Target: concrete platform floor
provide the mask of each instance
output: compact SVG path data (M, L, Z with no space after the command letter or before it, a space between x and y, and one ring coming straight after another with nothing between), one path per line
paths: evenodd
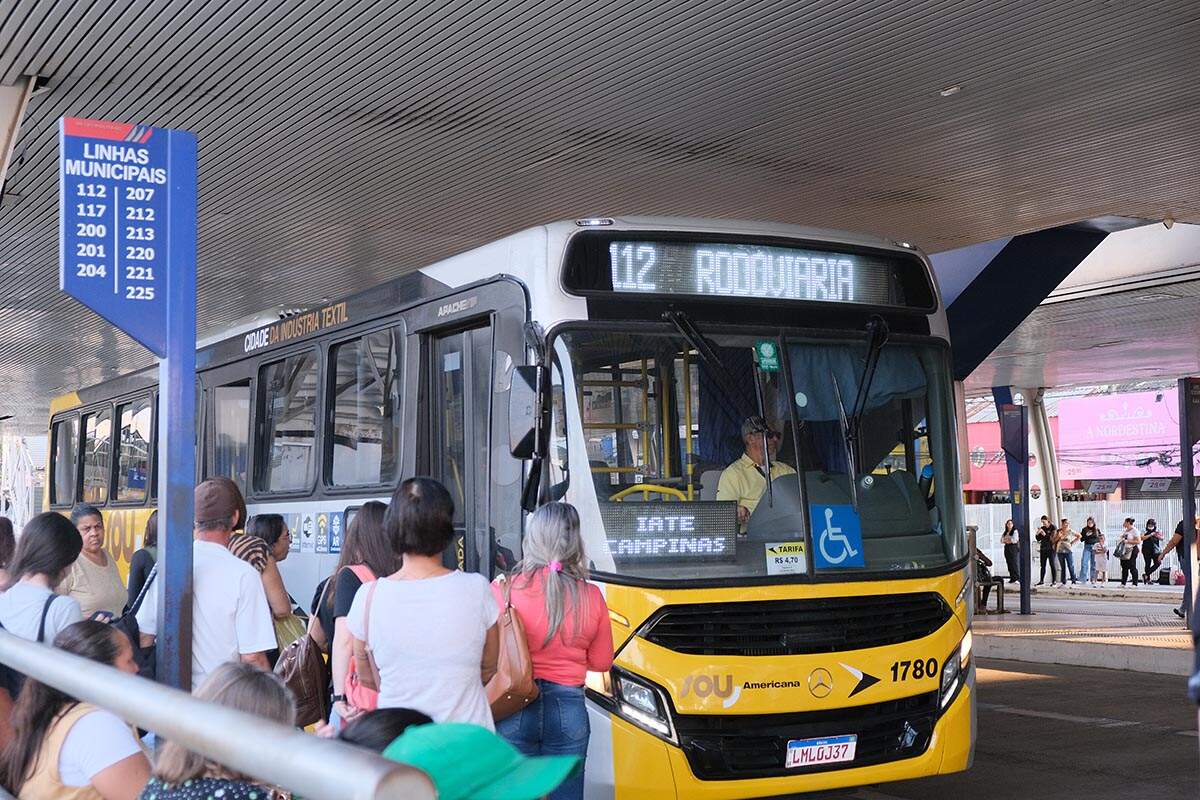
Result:
M1156 800L1194 800L1200 796L1200 741L1197 737L1197 709L1186 696L1186 678L1072 666L1044 665L980 658L978 664L978 735L974 767L968 773L803 796L815 800L1102 800L1149 798Z
M1191 633L1171 611L1181 595L1178 590L1172 592L1173 603L1149 602L1128 598L1087 598L1034 596L1032 616L1015 614L1016 606L1007 606L1012 613L977 615L973 624L976 652L982 657L1003 658L1040 663L1063 664L1182 676L1191 675L1193 653Z

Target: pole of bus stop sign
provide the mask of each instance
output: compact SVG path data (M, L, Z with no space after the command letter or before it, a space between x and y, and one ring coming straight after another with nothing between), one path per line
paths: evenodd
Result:
M1018 530L1019 546L1019 568L1020 614L1031 615L1031 536L1029 528L1031 520L1027 491L1029 480L1028 427L1028 408L1014 404L1011 387L993 387L993 396L996 406L1001 433L1002 448L1005 454L1011 499L1011 512L1014 523Z
M195 383L197 143L194 135L185 131L97 120L65 118L60 121L60 288L154 353L160 359L157 428L157 469L160 542L157 569L158 626L156 632L157 679L185 691L190 688L191 656L193 490L195 474Z
M1179 545L1179 558L1185 577L1184 604L1192 632L1194 653L1193 673L1189 681L1189 693L1193 701L1200 704L1200 622L1197 618L1197 590L1200 562L1197 553L1195 522L1196 517L1194 454L1196 445L1200 438L1200 378L1183 378L1178 381L1180 438L1181 444L1181 485L1183 504L1182 539Z

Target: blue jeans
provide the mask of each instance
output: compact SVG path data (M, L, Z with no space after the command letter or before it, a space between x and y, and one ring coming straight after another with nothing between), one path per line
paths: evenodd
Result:
M1092 570L1094 562L1094 554L1090 546L1085 544L1082 553L1079 576L1081 581L1091 582L1094 576Z
M539 698L518 713L497 722L496 731L526 756L569 754L580 756L580 766L556 789L547 796L551 800L581 800L584 794L583 760L586 755L590 731L583 687L566 686L538 678Z
M1059 570L1063 584L1066 585L1068 570L1069 570L1071 583L1076 582L1076 576L1074 566L1073 552L1068 551L1058 554L1060 568Z

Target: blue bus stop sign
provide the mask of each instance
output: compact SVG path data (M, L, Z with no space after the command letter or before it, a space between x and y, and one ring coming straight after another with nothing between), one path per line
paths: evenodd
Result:
M195 415L197 142L190 132L106 121L67 118L60 120L60 288L159 357L158 422L158 490L160 547L157 562L158 628L156 635L157 680L184 690L190 687L193 490L195 474Z
M194 273L196 202L196 137L189 132L107 121L67 118L60 120L60 288L163 359L166 355L167 265Z

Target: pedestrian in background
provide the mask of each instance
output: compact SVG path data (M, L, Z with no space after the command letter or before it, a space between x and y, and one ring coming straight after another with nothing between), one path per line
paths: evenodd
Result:
M1116 546L1115 554L1121 562L1122 570L1121 585L1125 586L1128 578L1132 577L1133 585L1138 586L1138 574L1136 563L1141 536L1135 528L1135 520L1128 516L1123 523L1123 528Z
M0 756L0 777L5 787L22 800L134 800L148 781L151 766L132 727L109 711L81 701L33 678L27 680L13 708L14 737ZM113 667L130 675L138 672L129 638L114 626L90 619L69 625L54 638L54 646L72 654Z
M1156 521L1152 518L1147 520L1142 538L1141 547L1145 572L1144 577L1145 584L1149 585L1154 581L1151 574L1159 559L1159 552L1163 546L1163 534L1157 527Z
M1008 571L1008 583L1016 583L1019 579L1019 535L1013 520L1009 519L1005 524L1001 539L1003 546L1004 555Z
M1100 531L1096 542L1092 546L1094 560L1092 572L1090 578L1093 587L1098 586L1102 587L1106 586L1108 578L1108 565L1111 554L1104 533Z
M16 544L13 523L8 517L0 516L0 587L8 582L8 568L14 555Z
M131 558L128 579L128 590L126 608L132 608L156 563L157 559L157 531L158 513L156 509L147 520L144 530L142 547L136 551Z
M1072 547L1080 539L1079 534L1071 529L1067 518L1063 518L1053 540L1059 563L1059 571L1061 578L1061 585L1066 587L1068 572L1070 576L1070 583L1074 586L1077 582L1075 571Z
M1080 532L1080 539L1083 545L1080 566L1079 579L1090 585L1094 585L1093 579L1094 563L1094 546L1101 535L1093 517L1088 517L1084 526Z
M1040 578L1036 585L1040 586L1044 584L1047 564L1049 564L1051 575L1051 586L1058 582L1055 551L1053 541L1056 530L1049 520L1048 516L1042 515L1040 525L1035 537L1039 545L1039 552L1041 563Z
M539 696L525 708L497 723L497 732L527 756L552 755L577 755L583 764L590 734L584 691L586 672L609 672L613 659L612 629L604 597L597 586L588 582L588 572L578 513L573 505L556 501L541 506L531 515L523 542L523 558L509 579L496 581L492 588L501 610L510 602L523 624ZM549 800L580 800L583 796L583 772L582 767L549 795Z
M100 510L91 505L79 504L72 509L71 521L81 535L82 551L58 590L62 594L66 594L78 600L84 618L89 618L98 611L113 617L120 615L127 601L127 592L115 562L104 550L105 526Z

